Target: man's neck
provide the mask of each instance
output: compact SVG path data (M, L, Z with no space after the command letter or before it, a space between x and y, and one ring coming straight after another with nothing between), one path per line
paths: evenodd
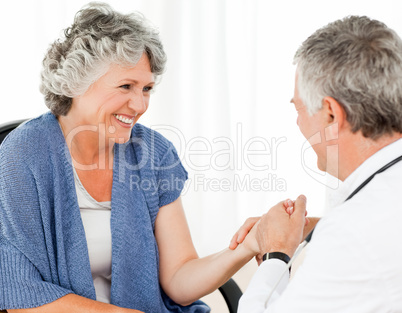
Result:
M343 141L340 145L339 158L339 169L338 178L343 181L353 172L365 161L377 152L392 143L402 138L402 133L394 133L391 135L385 135L375 140L365 137L359 133L351 134L351 136Z

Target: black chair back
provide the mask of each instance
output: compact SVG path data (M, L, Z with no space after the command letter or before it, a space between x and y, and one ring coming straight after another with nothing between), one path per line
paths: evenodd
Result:
M238 285L236 283L231 277L224 285L219 288L220 293L221 293L224 298L227 305L230 313L237 313L238 305L241 295L242 297L242 292Z
M0 125L0 144L8 134L17 127L23 122L27 120L25 119L21 119L23 120L17 120L5 123Z

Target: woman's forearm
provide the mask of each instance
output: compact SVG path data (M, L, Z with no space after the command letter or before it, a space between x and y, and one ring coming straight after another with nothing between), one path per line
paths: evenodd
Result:
M254 254L243 247L243 245L239 245L236 250L227 249L212 255L202 258L190 260L183 265L175 274L169 283L169 286L164 286L164 289L171 299L182 305L187 305L214 291L222 285L228 280L243 266L254 257Z
M81 312L90 313L143 313L143 312L136 310L117 307L117 306L100 302L83 297L73 294L69 294L52 302L36 308L23 309L7 310L7 312L12 313L55 313L53 312L62 313L83 313Z
M227 281L231 276L256 255L260 252L255 236L255 231L251 230L246 239L234 250L226 249L218 253L203 258L199 258L195 250L180 199L179 197L177 200L161 208L155 222L155 236L158 244L160 260L159 266L160 284L167 295L175 302L182 305L187 305L215 290Z

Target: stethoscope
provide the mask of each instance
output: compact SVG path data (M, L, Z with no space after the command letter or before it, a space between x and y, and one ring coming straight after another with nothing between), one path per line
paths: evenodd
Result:
M288 263L286 268L278 280L278 281L272 289L265 303L265 309L273 293L279 284L285 274L288 273L294 261L304 248L310 241L312 237L315 227L314 227L310 233L306 236L305 240L301 243L291 259ZM402 156L400 156L385 165L370 176L362 183L348 196L344 202L348 201L352 198L363 188L378 174L383 172L394 165L402 160Z

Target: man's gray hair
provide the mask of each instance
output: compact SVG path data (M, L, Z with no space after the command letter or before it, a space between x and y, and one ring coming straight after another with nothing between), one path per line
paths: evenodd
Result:
M336 21L318 30L303 43L296 53L293 63L298 64L298 86L300 97L306 106L310 114L316 113L322 106L323 97L329 96L338 101L343 107L345 111L353 132L361 131L364 136L376 139L383 135L395 132L402 133L402 42L399 36L384 24L366 17L350 16L340 20Z
M44 58L40 90L44 94L46 104L55 115L66 115L71 108L72 98L81 95L97 80L106 73L112 63L124 66L135 66L144 52L148 56L152 72L156 77L163 73L166 61L166 56L158 33L145 19L140 13L122 14L113 10L108 4L93 2L86 6L76 14L73 25L65 30L63 39L53 42Z

